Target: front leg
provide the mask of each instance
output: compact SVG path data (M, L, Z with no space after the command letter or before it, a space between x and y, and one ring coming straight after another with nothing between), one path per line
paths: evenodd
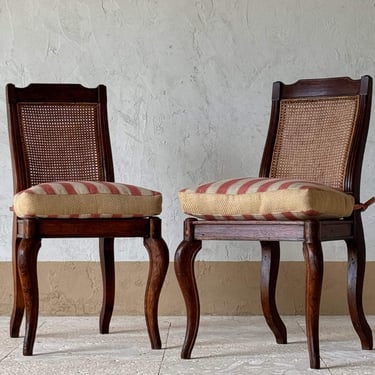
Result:
M17 265L25 304L26 320L23 354L26 356L32 355L36 332L38 319L39 299L38 290L37 267L37 257L39 249L41 245L41 240L38 238L29 238L27 239L22 239L18 248Z
M187 316L187 325L185 338L181 354L181 358L185 359L189 359L198 333L200 314L200 309L199 296L195 277L194 264L195 258L198 252L201 248L201 241L194 240L194 232L193 223L194 219L189 218L185 220L185 237L179 246L175 254L175 271L177 279L185 301Z
M149 271L145 294L144 308L147 327L152 349L161 349L161 342L158 321L158 307L161 290L165 279L169 264L169 251L167 246L161 235L161 220L155 216L150 219L150 236L144 239L144 245L148 252L150 265L149 266Z
M320 369L319 331L319 314L323 275L323 258L321 242L317 240L312 242L305 242L303 246L305 262L306 265L305 306L306 331L310 361L310 367L314 369Z
M360 339L362 348L370 350L373 348L373 340L371 328L368 324L364 313L362 300L364 277L365 273L366 257L365 243L360 213L358 212L356 217L354 238L346 241L348 252L347 288L348 303L352 324Z
M104 334L109 332L109 327L114 305L115 293L115 273L114 250L114 238L99 238L99 248L101 269L102 277L103 291L103 295L102 306L100 315L99 324L100 333Z
M24 313L25 306L24 301L21 283L19 274L17 260L18 254L18 250L20 243L21 239L17 237L18 231L18 218L14 214L13 223L12 253L13 284L14 295L13 306L10 322L10 337L19 337L19 333Z

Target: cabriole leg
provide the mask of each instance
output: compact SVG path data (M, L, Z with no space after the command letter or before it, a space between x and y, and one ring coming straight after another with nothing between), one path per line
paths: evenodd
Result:
M187 325L185 338L181 354L181 358L185 359L189 359L198 333L200 314L200 309L199 296L195 278L194 265L195 258L198 252L201 248L201 241L194 240L194 228L193 223L194 219L189 218L185 220L184 227L184 239L179 246L175 254L175 271L177 279L185 301L187 316Z
M37 266L37 256L41 243L40 239L30 238L32 239L22 239L19 246L18 251L17 263L23 294L25 304L26 320L23 354L27 356L32 355L36 332L38 319L39 298L38 291Z
M360 338L362 349L367 349L371 350L373 347L373 338L371 329L367 322L363 309L363 304L362 299L366 260L365 247L365 242L363 232L362 223L358 212L356 220L355 233L353 240L346 240L348 251L347 290L349 310L353 326Z
M99 238L99 248L101 268L102 275L103 289L103 298L101 311L100 315L99 324L100 333L105 334L109 332L109 327L114 305L115 293L115 273L114 250L114 238Z
M24 313L25 306L24 301L21 283L18 269L17 260L18 249L20 244L21 239L17 237L17 218L14 214L13 227L12 252L12 261L14 293L13 307L11 315L10 324L10 337L19 337L19 333Z
M314 369L320 369L319 329L319 314L322 285L323 273L323 258L322 249L320 241L314 241L307 243L305 241L303 248L306 267L305 306L306 331L310 362L310 367Z
M280 247L279 242L261 241L262 256L261 269L261 298L263 313L267 323L274 334L276 339L276 342L280 344L287 344L287 333L285 325L281 319L277 309L275 297L277 280L280 260Z
M145 294L144 306L145 312L145 316L147 327L152 349L161 349L161 342L158 321L158 307L161 290L165 279L169 264L169 251L167 246L161 235L161 222L160 218L154 217L150 219L150 236L144 239L144 245L148 252L149 256L149 271Z

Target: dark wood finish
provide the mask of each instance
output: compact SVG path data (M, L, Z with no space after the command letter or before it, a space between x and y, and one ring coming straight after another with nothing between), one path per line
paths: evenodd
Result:
M104 334L109 333L109 327L114 305L115 295L115 273L114 242L114 238L99 238L99 250L101 267L103 287L103 296L102 309L100 315L99 325L100 333Z
M21 240L17 236L17 219L14 214L13 221L13 227L12 250L12 265L13 273L14 295L13 309L12 311L10 325L10 337L19 337L19 332L23 317L25 307L21 283L17 263L17 257L19 245Z
M373 345L372 333L363 311L362 294L365 266L365 245L360 211L355 211L350 217L342 220L298 221L216 221L200 220L189 218L184 221L184 237L175 254L175 271L185 301L187 313L187 328L181 358L190 358L199 328L199 296L194 273L194 260L197 253L201 248L203 240L235 240L260 241L262 250L261 275L261 300L265 319L275 336L277 343L287 343L286 329L277 310L275 294L280 257L279 241L302 241L306 268L306 280L305 305L308 348L311 368L320 368L319 347L319 312L323 273L323 260L322 241L345 240L348 250L348 302L352 323L361 341L362 349L372 349ZM363 156L367 135L371 108L372 88L372 78L364 75L360 80L353 80L347 77L341 78L302 80L290 85L277 82L273 84L271 115L269 129L260 168L259 177L269 177L279 120L280 100L287 99L346 96L359 96L358 114L352 143L348 154L347 165L343 183L344 191L354 196L356 203L360 203L360 179Z
M321 242L319 236L319 230L317 222L308 222L309 228L309 238L304 241L303 246L303 251L306 267L306 279L305 283L306 287L305 298L305 311L307 343L310 356L310 367L314 369L320 369L319 334L319 319L320 303L323 275L323 256Z
M187 325L185 339L180 357L184 359L189 359L198 333L200 314L200 307L199 296L195 277L194 266L195 257L201 248L203 242L195 239L194 232L194 223L196 223L195 219L189 218L185 220L184 227L184 239L179 246L175 254L175 271L185 302L187 313Z
M145 293L145 298L144 302L145 306L145 317L152 349L161 349L161 341L159 333L157 317L159 299L164 280L168 269L169 253L167 246L161 236L161 231L160 220L152 219L151 218L150 223L149 235L144 237L144 245L148 252L150 260L149 272L147 282Z
M261 302L264 316L268 325L274 334L278 344L287 344L287 331L285 326L281 319L277 309L275 297L280 258L280 246L279 242L261 241L262 256L261 267Z
M23 354L32 356L37 326L38 314L38 303L37 256L43 238L84 237L99 237L99 249L103 283L103 300L99 323L100 333L108 333L114 304L115 290L114 237L138 237L143 239L144 245L149 254L150 264L145 295L145 314L148 332L152 348L156 349L161 348L161 344L158 323L158 305L160 293L166 274L169 262L169 252L161 234L161 219L156 217L113 219L62 219L20 218L14 217L13 234L13 256L14 302L10 326L10 335L18 338L24 310L26 314L26 325ZM97 166L91 167L99 180L114 181L112 154L108 127L106 93L106 87L101 85L93 89L74 84L32 84L24 88L17 88L10 83L7 87L8 119L14 182L14 194L31 186L34 180L23 145L25 141L22 136L19 114L19 105L35 103L40 106L47 104L78 105L90 103L96 104L95 141L95 147ZM80 159L84 160L86 154L82 154ZM79 172L81 177L85 177L84 172ZM49 177L45 182L50 182L51 171ZM60 180L58 172L55 180ZM65 138L63 132L60 138Z
M366 253L364 236L362 223L360 213L356 212L354 215L356 216L354 231L354 235L352 239L346 241L348 252L348 268L347 277L348 291L347 289L349 311L353 326L361 340L362 349L367 349L369 350L373 348L373 341L372 332L366 320L363 309L362 296L366 259Z

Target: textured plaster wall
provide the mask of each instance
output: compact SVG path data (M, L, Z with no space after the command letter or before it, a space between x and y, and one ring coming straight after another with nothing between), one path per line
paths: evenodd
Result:
M11 216L7 209L11 205L12 185L4 91L5 84L11 82L22 87L32 82L77 82L90 87L103 82L108 87L109 117L117 181L124 181L160 190L164 195L163 215L164 235L172 255L182 236L182 216L176 194L178 189L213 179L257 175L268 124L272 82L279 79L289 83L301 78L348 75L357 78L364 74L374 75L375 49L374 27L375 19L375 2L368 0L161 0L148 1L74 0L0 0L0 261L10 261ZM49 240L44 242L39 260L94 260L98 258L95 240ZM259 249L256 243L207 243L199 255L200 260L259 260ZM362 197L367 198L374 192L375 180L372 165L375 155L374 115L364 162ZM146 260L146 253L139 240L118 240L117 258L121 260ZM374 208L363 214L368 245L375 244ZM327 245L327 259L346 259L340 243ZM284 259L301 260L301 249L293 244L284 254ZM375 248L368 246L368 260L375 260Z

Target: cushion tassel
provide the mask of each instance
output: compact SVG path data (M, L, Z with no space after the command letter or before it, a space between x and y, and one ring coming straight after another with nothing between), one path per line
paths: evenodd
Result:
M372 197L364 203L359 203L354 205L354 210L361 210L362 212L366 210L368 207L374 203L375 203L375 196Z

